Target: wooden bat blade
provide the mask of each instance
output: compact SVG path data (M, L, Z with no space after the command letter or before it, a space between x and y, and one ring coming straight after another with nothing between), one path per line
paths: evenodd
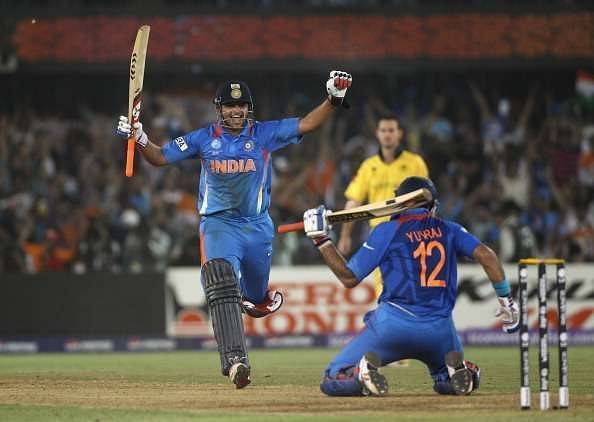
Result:
M329 223L339 223L362 220L377 218L396 214L411 208L417 207L426 204L432 200L432 196L429 190L423 188L391 199L336 212L331 213L327 217Z
M143 85L146 56L150 31L150 26L146 25L140 27L137 33L130 62L129 89L128 120L131 125L138 122L140 113L141 103L141 97ZM125 176L132 177L134 164L134 134L128 140L126 158Z
M134 99L141 93L143 86L146 56L150 32L150 26L146 25L140 27L137 33L133 50L130 62L130 73L129 96L129 111L131 111Z
M398 214L409 209L421 206L426 204L433 200L433 198L430 191L423 188L391 199L349 209L335 212L328 214L327 219L330 224L372 219L385 216ZM284 233L302 230L304 228L303 222L289 223L291 224L280 225L277 230L278 233Z

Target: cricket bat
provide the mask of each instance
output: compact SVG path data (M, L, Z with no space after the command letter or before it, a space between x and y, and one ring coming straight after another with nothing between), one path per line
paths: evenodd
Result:
M387 200L339 211L329 213L326 218L329 224L349 222L365 220L397 214L409 209L421 206L426 204L433 200L430 190L422 188ZM302 230L304 227L303 221L294 223L282 225L278 226L278 233L284 233Z
M128 118L128 122L132 125L138 122L141 108L141 97L143 85L146 55L150 30L150 26L144 25L139 28L137 33L130 62L129 89ZM133 132L127 142L127 147L125 175L132 178L134 167L135 137Z

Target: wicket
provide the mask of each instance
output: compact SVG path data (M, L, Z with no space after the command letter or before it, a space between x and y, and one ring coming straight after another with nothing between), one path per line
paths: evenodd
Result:
M530 408L529 346L530 338L528 323L528 265L538 265L538 289L539 365L540 395L540 410L546 410L550 409L549 396L549 362L548 339L547 294L548 290L547 285L546 265L556 265L556 277L558 316L559 379L559 409L567 409L569 405L568 376L567 338L566 323L566 286L565 263L564 259L544 259L528 258L519 261L519 290L520 324L519 336L520 344L520 358L521 374L520 397L521 409L525 410Z

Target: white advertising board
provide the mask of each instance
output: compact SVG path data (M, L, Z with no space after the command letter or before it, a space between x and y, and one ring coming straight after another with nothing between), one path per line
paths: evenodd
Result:
M365 313L376 306L373 284L370 278L353 289L345 289L326 266L301 266L297 267L272 267L270 282L271 288L283 290L285 301L280 311L265 318L256 319L244 317L246 333L251 336L263 336L268 337L281 336L353 334L363 328L362 320ZM479 265L463 264L458 269L458 298L454 313L456 325L464 340L473 339L487 331L500 336L500 323L492 316L498 304L490 283ZM200 282L200 272L198 268L171 268L167 275L167 285L171 292L168 296L168 335L175 337L212 335L205 299ZM568 310L567 321L569 332L588 334L592 339L594 330L594 264L567 264L567 296ZM556 297L554 268L548 268L549 288L549 313L551 329L556 328ZM530 268L529 287L529 313L532 317L530 325L534 328L536 307L536 267ZM517 266L506 264L505 271L514 291L517 284Z

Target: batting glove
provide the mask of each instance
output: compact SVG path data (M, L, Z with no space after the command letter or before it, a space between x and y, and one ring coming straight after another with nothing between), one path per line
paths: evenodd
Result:
M132 132L134 133L134 137L137 144L144 148L148 145L148 138L146 134L143 130L143 125L139 121L133 124L133 130L126 116L120 116L119 119L116 131L117 135L125 139L130 138Z
M514 301L512 297L498 297L498 299L500 306L495 313L495 317L498 318L500 317L503 324L502 330L506 332L511 333L516 332L519 328L520 321L519 314L519 310L518 306Z
M326 217L331 211L326 209L323 205L316 208L305 211L303 216L304 226L304 230L307 236L311 238L316 246L320 246L330 240L328 236L329 227Z
M334 71L336 70L330 72L329 78L326 83L326 89L331 103L336 106L343 104L346 93L348 89L352 83L352 75L348 73L341 71Z

